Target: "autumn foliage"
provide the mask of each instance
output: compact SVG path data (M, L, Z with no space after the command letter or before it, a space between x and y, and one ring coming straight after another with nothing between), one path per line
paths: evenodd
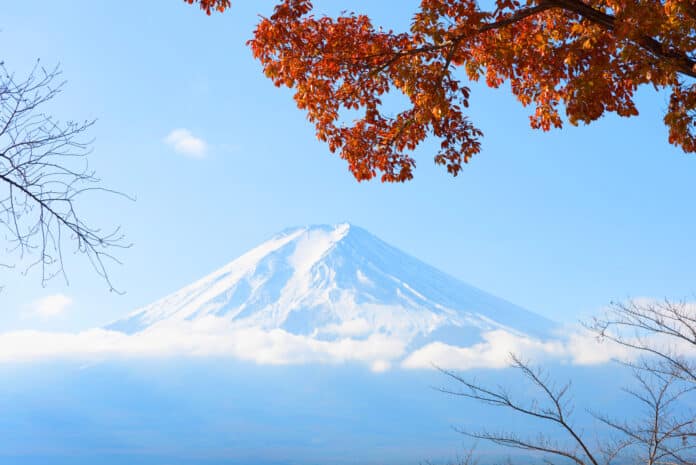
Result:
M461 80L484 80L491 88L506 84L523 105L532 107L531 127L546 130L562 126L565 120L573 124L590 123L610 111L622 116L638 115L633 96L642 84L669 91L670 97L664 120L669 130L669 142L688 152L696 152L696 0L528 0L525 4L515 0L496 0L492 11L483 11L476 0L422 0L408 31L396 32L376 27L367 15L347 12L337 17L318 16L310 0L280 0L271 16L260 21L249 44L255 57L262 63L265 73L277 85L294 89L297 106L305 111L316 129L317 136L349 163L350 169L359 181L379 175L383 181L404 181L412 178L415 162L410 153L425 139L434 135L442 142L434 160L455 175L480 149L481 133L465 114L470 92ZM406 97L407 105L394 115L381 106L385 94L396 91ZM222 11L230 6L227 0L199 0L202 9ZM357 118L347 122L346 111Z
M230 7L230 0L184 0L190 4L198 4L202 10L206 12L206 14L211 15L212 11L215 10L219 12L223 12Z

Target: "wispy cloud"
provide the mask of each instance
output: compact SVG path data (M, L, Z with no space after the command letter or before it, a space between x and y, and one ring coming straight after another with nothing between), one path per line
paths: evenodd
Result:
M480 341L467 346L456 346L434 341L414 350L408 350L409 342L393 335L381 333L363 334L355 339L353 332L362 332L361 324L334 332L336 339L293 334L281 329L266 329L235 326L233 322L222 318L210 316L194 321L176 321L157 324L145 330L131 335L104 329L93 329L77 333L65 333L34 331L17 331L0 333L0 363L63 359L83 361L169 357L227 357L256 363L260 365L280 365L362 363L375 372L385 372L395 367L408 370L432 369L436 367L454 370L483 369L500 369L509 366L511 352L537 363L557 362L576 365L598 365L617 359L629 361L636 359L639 354L615 343L598 341L594 334L581 327L569 327L556 337L543 340L502 329L483 332ZM35 302L35 311L44 315L59 315L70 303L70 298L51 296ZM677 353L689 357L696 357L696 351L691 344L671 346ZM670 343L656 338L655 343Z
M180 128L172 130L165 138L164 142L175 150L176 152L188 157L193 158L200 159L206 156L208 149L208 144L202 139L193 135L192 132L187 129Z
M94 329L76 333L64 333L33 331L17 331L0 334L0 363L58 359L97 360L113 358L135 358L183 356L202 357L224 356L252 362L262 365L292 365L308 363L336 364L350 362L365 363L375 371L383 371L389 368L389 361L402 357L405 352L405 344L398 339L381 334L375 334L360 340L345 338L334 341L325 341L306 336L292 334L280 329L264 330L256 328L233 328L228 321L218 318L211 317L195 322L179 322L155 327L132 335L101 329Z
M600 365L616 360L627 361L635 361L642 353L609 340L599 341L595 334L582 327L563 327L563 333L552 339L542 340L500 329L483 333L481 342L465 347L461 347L438 342L428 344L412 352L401 363L402 368L411 369L427 369L437 367L450 370L464 370L480 368L489 369L499 369L509 366L511 359L510 355L515 354L536 363L542 363L555 361L579 366ZM689 343L675 344L667 338L660 335L644 336L644 341L648 341L655 346L668 348L685 357L696 358L696 349Z
M50 318L59 316L64 314L73 302L71 298L62 294L54 294L38 299L30 304L29 309L31 314L45 318Z
M509 365L511 352L533 359L565 357L567 351L562 341L558 340L548 341L542 341L522 335L517 335L504 330L494 330L482 334L483 342L466 347L460 347L437 342L431 343L413 352L403 361L402 366L410 369L430 368L434 365L444 369L464 370L478 368L490 368L495 369L504 368Z
M536 362L553 360L582 365L606 363L613 358L630 359L631 355L622 348L600 343L591 335L577 332L567 337L544 341L502 330L496 330L483 333L483 341L467 347L460 347L437 342L433 342L411 352L407 351L407 342L393 336L379 333L356 339L344 336L334 340L323 340L308 336L292 334L280 329L238 328L222 318L208 317L194 322L176 322L156 326L132 335L101 329L94 329L77 333L64 333L29 331L17 331L0 334L0 363L53 359L100 360L114 358L143 358L180 356L203 357L229 357L265 365L293 365L310 363L337 364L349 362L363 363L376 372L386 371L395 366L405 369L431 369L435 366L447 369L465 370L477 368L498 369L508 366L510 353L517 353Z

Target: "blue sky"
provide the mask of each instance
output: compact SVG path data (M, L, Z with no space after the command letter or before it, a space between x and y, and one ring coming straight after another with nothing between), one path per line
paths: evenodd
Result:
M177 0L145 2L37 2L32 9L15 1L5 5L0 31L4 46L2 58L10 70L23 71L39 57L47 66L60 62L68 85L50 111L64 119L98 118L92 162L106 184L138 198L136 202L98 198L85 206L85 215L101 225L122 224L134 246L120 255L124 265L112 268L112 280L125 295L112 294L81 257L68 257L69 286L57 279L43 289L37 273L2 275L7 287L0 296L0 328L82 329L107 322L199 278L288 226L348 221L360 225L390 243L471 284L554 319L570 322L616 299L636 296L690 298L696 290L695 216L692 205L696 160L667 145L662 116L668 98L647 88L639 96L641 116L629 120L609 116L592 125L544 133L529 130L527 113L505 89L491 90L473 85L470 117L486 133L482 152L454 179L432 163L435 140L418 148L416 179L405 185L355 182L342 162L317 141L303 113L295 108L289 91L275 88L262 74L244 43L250 37L258 14L269 14L273 1L236 2L227 14L209 17ZM355 2L348 6L374 14L376 23L403 30L416 2ZM37 316L35 301L58 293L67 297L63 312L52 316ZM165 139L174 129L183 129L200 141L184 155Z

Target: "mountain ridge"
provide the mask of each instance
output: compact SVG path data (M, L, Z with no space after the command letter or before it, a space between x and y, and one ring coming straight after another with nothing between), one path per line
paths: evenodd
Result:
M206 318L220 318L239 328L281 329L290 333L322 340L363 339L374 333L396 336L413 348L434 340L457 345L468 345L480 341L482 332L501 329L517 334L546 338L555 326L554 322L463 282L386 243L364 229L349 223L287 228L219 269L187 286L108 325L104 329L132 334L173 322L194 322Z

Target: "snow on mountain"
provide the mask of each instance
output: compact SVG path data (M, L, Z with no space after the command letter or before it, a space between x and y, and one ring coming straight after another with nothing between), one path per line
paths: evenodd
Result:
M235 329L278 330L319 341L362 340L377 335L399 340L412 350L434 341L457 346L468 346L481 342L484 334L499 330L521 337L548 338L554 325L551 321L464 283L394 248L363 229L349 224L340 224L335 226L313 226L286 230L204 278L107 326L109 330L132 334L186 322L194 323L213 318Z
M0 363L53 359L101 360L115 358L209 357L240 360L262 365L366 364L379 373L396 366L405 369L431 369L433 364L450 369L502 368L508 365L510 352L534 359L555 359L578 364L601 364L614 357L626 358L625 348L602 346L582 328L566 328L562 336L556 323L464 283L392 247L361 228L346 224L331 226L314 226L286 230L206 277L107 326L71 333L42 332L27 330L0 333Z

